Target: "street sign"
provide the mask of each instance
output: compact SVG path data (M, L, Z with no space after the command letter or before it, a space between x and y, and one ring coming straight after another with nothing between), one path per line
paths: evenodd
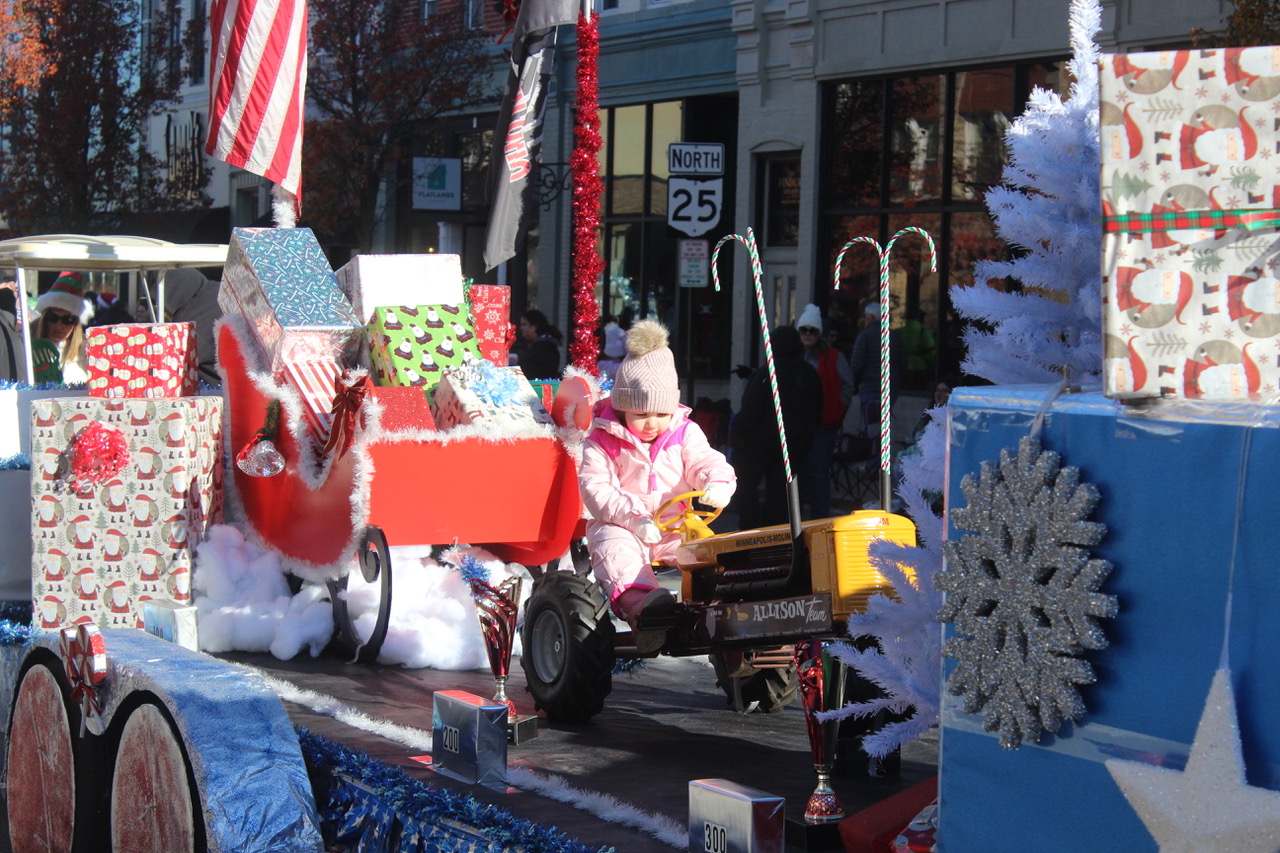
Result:
M679 143L670 143L668 148L669 172L674 175L690 175L723 176L725 162L724 145L720 143L703 143L681 142Z
M707 286L709 277L709 241L704 239L679 239L678 244L678 279L680 287L699 288Z
M719 223L723 202L723 178L686 178L673 176L668 179L668 225L690 237L698 237L714 228Z

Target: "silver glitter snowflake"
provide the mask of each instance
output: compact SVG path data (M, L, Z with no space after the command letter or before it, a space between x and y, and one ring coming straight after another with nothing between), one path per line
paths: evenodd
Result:
M982 713L984 730L999 731L1001 746L1012 749L1047 732L1056 734L1065 719L1080 720L1086 710L1076 686L1096 681L1091 664L1077 657L1084 651L1106 648L1107 641L1096 619L1117 613L1116 597L1097 592L1112 568L1107 561L1090 558L1087 548L1100 542L1106 526L1085 520L1100 500L1096 487L1079 481L1079 469L1060 466L1059 454L1042 450L1038 440L1024 436L1016 453L1003 449L998 468L985 461L978 475L966 474L960 486L968 506L950 512L955 528L974 532L944 544L947 569L935 575L934 586L947 594L937 620L954 623L958 635L947 640L941 653L959 660L946 685L949 692L964 698L964 713Z

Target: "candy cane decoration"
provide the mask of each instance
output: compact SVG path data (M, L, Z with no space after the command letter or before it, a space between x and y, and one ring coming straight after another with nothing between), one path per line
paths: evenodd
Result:
M720 284L717 266L718 255L722 246L733 239L740 242L746 247L751 261L755 295L764 346L767 369L775 414L779 432L786 480L789 485L793 478L786 435L777 383L776 369L766 314L762 283L763 277L759 254L753 231L749 226L745 237L738 234L729 234L719 240L712 253L710 263L714 288L719 292Z
M920 227L909 226L897 231L882 250L878 242L869 237L861 236L847 242L838 253L833 271L834 289L840 290L840 272L846 252L858 243L865 243L875 248L878 254L879 266L880 348L880 467L882 482L882 502L885 509L889 508L891 489L890 412L890 327L889 258L895 243L901 236L911 233L921 236L927 243L930 255L930 273L937 270L935 245L930 235Z
M68 682L72 685L71 699L81 705L81 733L82 737L86 728L96 736L105 732L101 700L97 692L107 675L105 641L97 627L87 623L82 623L77 626L64 628L60 632L60 649Z

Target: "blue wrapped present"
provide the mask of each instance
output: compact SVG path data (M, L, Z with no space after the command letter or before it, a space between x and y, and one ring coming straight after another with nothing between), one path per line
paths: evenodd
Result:
M1103 765L1114 757L1175 769L1184 768L1226 640L1248 784L1280 790L1280 731L1272 724L1280 701L1280 623L1274 608L1280 598L1273 516L1280 499L1280 480L1273 475L1273 461L1280 456L1280 414L1265 407L1184 402L1130 408L1097 394L1067 394L1054 398L1047 387L957 389L949 404L947 515L968 504L961 480L1019 444L1042 414L1041 444L1099 490L1100 500L1087 519L1107 526L1104 538L1086 550L1114 567L1099 591L1118 598L1118 614L1098 621L1109 643L1105 648L1076 655L1091 664L1097 682L1079 687L1085 710L1082 720L1014 749L1001 749L999 732L985 732L981 714L964 714L962 699L943 692L938 850L1075 852L1087 850L1157 851L1156 843ZM948 540L973 534L949 521ZM944 658L944 677L956 670L957 660ZM957 637L954 624L946 625L946 636Z
M262 367L278 374L287 361L335 358L342 367L366 364L363 328L310 228L234 228L218 298L224 312L245 318Z

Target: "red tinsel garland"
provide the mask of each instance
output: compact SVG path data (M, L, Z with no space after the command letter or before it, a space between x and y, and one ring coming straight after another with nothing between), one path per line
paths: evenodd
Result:
M598 14L593 12L590 16L580 13L577 24L578 53L577 76L577 100L575 108L574 146L570 161L573 184L572 204L573 218L572 265L573 333L569 348L570 360L573 365L593 375L597 374L599 307L594 293L604 267L599 245L600 207L603 185L599 174L598 155L602 144L598 107L598 65L599 47Z
M128 441L121 430L107 426L99 421L92 421L76 435L67 451L71 482L76 491L82 493L95 486L101 485L121 472L129 461Z

